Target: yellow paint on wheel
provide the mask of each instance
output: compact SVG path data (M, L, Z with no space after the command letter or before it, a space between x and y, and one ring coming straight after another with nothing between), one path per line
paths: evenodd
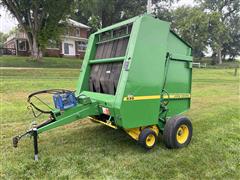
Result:
M156 140L154 135L153 134L149 134L146 139L146 145L149 147L153 146L155 142L155 140Z
M179 144L183 144L187 141L189 134L189 130L187 126L186 125L182 125L178 128L176 136L177 141Z

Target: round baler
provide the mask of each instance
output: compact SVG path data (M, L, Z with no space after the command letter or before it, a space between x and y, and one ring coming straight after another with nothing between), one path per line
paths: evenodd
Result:
M192 50L189 44L184 41L176 34L170 30L170 23L158 19L150 15L141 15L102 29L92 34L89 39L87 48L83 63L80 71L80 75L75 92L60 90L40 91L29 96L29 102L33 108L42 111L31 102L31 97L41 93L52 93L55 105L55 109L42 113L50 113L50 118L45 122L35 126L22 135L17 136L13 138L15 148L19 140L27 134L34 136L35 160L38 153L36 136L41 133L60 126L88 117L93 121L104 124L115 129L122 129L134 139L147 149L151 149L156 143L158 135L162 133L164 142L168 148L178 148L186 146L190 142L192 134L192 125L189 119L181 114L185 112L190 108L191 96L192 68Z

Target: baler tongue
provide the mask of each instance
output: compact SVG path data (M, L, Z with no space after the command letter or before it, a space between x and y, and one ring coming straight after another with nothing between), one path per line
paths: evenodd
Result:
M29 136L33 136L34 152L34 159L38 161L38 144L37 140L38 134L51 129L68 124L77 120L82 119L88 116L93 115L99 115L98 106L96 102L91 100L89 97L82 95L75 97L74 93L65 90L60 92L54 93L57 90L46 90L33 93L28 97L28 101L30 104L32 110L35 117L38 117L35 112L36 110L41 113L50 114L49 119L37 125L33 125L33 127L24 133L17 136L13 137L12 141L13 143L13 147L17 147L19 141L24 137ZM53 98L56 109L50 111L42 110L31 101L31 98L42 93L53 93Z
M33 128L30 129L24 133L16 136L15 137L14 136L12 140L13 144L13 148L14 147L16 148L18 144L19 141L23 138L27 136L32 136L34 132L34 129L38 129L47 125L54 121L54 119L50 119L48 120L47 120L42 123L38 125L33 125Z
M26 136L27 135L31 134L31 131L28 131L20 135L13 137L12 142L13 140L13 147L15 147L16 148L18 144L18 143L21 139L22 138Z

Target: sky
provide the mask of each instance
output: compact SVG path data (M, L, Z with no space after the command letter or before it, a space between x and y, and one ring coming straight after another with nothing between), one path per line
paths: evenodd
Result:
M18 24L16 20L17 19L15 19L10 15L8 11L6 11L1 5L0 7L0 32L7 33L12 29ZM190 5L190 6L194 4L193 1L195 0L180 0L179 2L174 4L173 7L176 7L184 5Z
M7 33L12 29L18 24L16 20L17 19L14 19L1 5L0 10L0 32Z

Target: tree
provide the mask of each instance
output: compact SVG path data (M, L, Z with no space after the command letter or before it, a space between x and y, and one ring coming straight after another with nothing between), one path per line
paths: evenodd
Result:
M0 32L0 48L2 48L4 43L7 39L7 37L8 35L4 33Z
M201 57L205 54L202 53L206 50L207 43L208 45L208 40L209 36L208 31L209 22L208 15L205 13L200 9L196 7L192 8L193 7L187 7L183 6L178 8L174 11L172 13L172 29L176 32L185 40L189 43L190 43L193 49L193 55L196 57Z
M126 0L100 0L102 1L96 0L80 0L79 2L78 0L77 10L74 17L73 18L77 20L87 24L92 27L93 32L100 28L105 27L123 20L142 14L146 12L147 0L130 0L132 1ZM155 7L159 4L157 3L164 1L168 2L172 2L175 0L153 0L153 6Z
M160 19L166 21L172 22L173 20L174 9L172 8L172 4L177 2L180 0L163 0L161 1L155 2L154 6L153 10L154 8L154 14Z
M60 20L65 20L66 16L70 14L74 0L16 0L1 0L1 4L10 11L10 12L17 20L22 29L26 32L31 52L32 57L38 61L42 56L42 49L46 46L48 39L56 39L59 35L61 31L61 26L59 26Z
M226 53L231 56L234 57L239 54L239 36L240 32L239 31L240 1L238 0L221 0L223 1L215 0L197 0L195 1L199 2L202 9L210 14L212 14L211 17L211 23L212 21L211 30L213 31L211 34L212 40L210 44L210 46L211 44L213 51L215 47L215 53L214 51L213 56L217 55L217 59L218 63L222 63L222 55L224 56L228 55ZM217 27L213 28L215 27L212 25L217 25ZM219 30L220 32L216 31ZM216 34L214 33L217 32Z
M226 55L227 57L228 55L230 60L234 60L235 58L236 57L240 55L240 16L237 14L231 17L230 16L229 22L229 26L228 24L229 29L229 33L230 39L228 42L229 43L224 43L223 46L222 55L225 60Z
M214 64L219 63L217 64L222 64L222 55L223 45L224 43L228 43L230 39L228 28L226 27L222 21L220 21L220 14L217 12L211 12L213 13L209 14L209 28L208 30L210 35L209 36L209 44L213 51L213 60Z
M124 0L100 0L102 1L96 0L80 0L77 4L77 11L74 18L75 19L93 26L93 31L95 31L100 28L108 26L121 20L123 20L140 14L146 11L147 0L130 0L132 1Z

